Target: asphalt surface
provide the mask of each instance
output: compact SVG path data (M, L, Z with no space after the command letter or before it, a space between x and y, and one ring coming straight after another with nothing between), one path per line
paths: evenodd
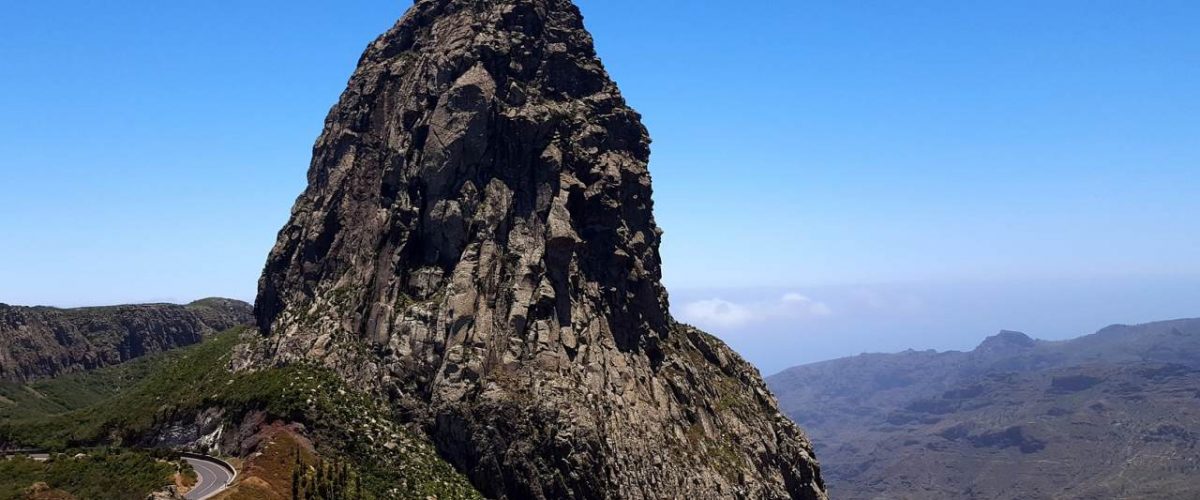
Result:
M205 500L225 490L234 478L226 468L214 459L184 458L186 462L190 464L195 471L198 479L195 487L183 497L188 500ZM44 453L30 453L25 455L36 461L47 461L51 455ZM14 455L0 454L0 459L4 459Z
M197 474L198 481L195 487L184 496L187 500L204 500L226 489L233 478L225 468L212 461L192 458L185 458L186 462L190 464Z

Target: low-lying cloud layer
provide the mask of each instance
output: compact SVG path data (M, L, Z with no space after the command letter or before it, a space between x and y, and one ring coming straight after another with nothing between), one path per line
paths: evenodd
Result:
M737 303L719 298L694 301L686 304L679 310L683 320L704 328L738 327L763 322L782 319L794 320L823 317L832 315L833 311L828 305L798 293L787 293L775 301L763 302Z
M1115 323L1129 324L1200 316L1200 279L1187 277L1095 280L938 284L888 284L802 288L738 288L695 290L672 290L674 316L719 337L768 374L796 365L869 352L898 352L906 349L971 350L988 336L1004 329L1021 331L1037 338L1052 340L1078 337Z

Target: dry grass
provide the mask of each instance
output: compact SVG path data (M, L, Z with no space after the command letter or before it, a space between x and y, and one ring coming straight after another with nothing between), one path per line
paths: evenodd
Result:
M296 458L298 454L302 463L308 464L317 462L317 457L310 442L286 426L276 425L264 428L257 437L260 443L255 453L245 461L238 479L230 489L215 498L219 500L257 500L277 499L284 500L292 498L292 482L293 470L297 463Z
M44 483L37 483L26 490L24 500L76 500L76 497L62 490L52 489Z

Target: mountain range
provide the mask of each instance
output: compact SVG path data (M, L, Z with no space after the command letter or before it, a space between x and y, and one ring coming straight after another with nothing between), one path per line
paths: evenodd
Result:
M1010 330L988 338L970 352L909 351L895 354L871 354L795 367L767 379L786 413L814 434L832 497L849 499L944 498L1014 499L1019 498L1200 498L1200 447L1200 320L1189 319L1130 326L1112 326L1090 335L1067 341L1041 341Z
M23 307L0 304L0 381L24 382L117 364L144 356L199 343L205 336L241 325L253 323L250 304L230 299L210 298L184 305L155 304L65 309L46 307Z

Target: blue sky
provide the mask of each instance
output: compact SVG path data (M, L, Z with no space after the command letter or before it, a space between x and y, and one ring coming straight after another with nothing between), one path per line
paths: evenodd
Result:
M651 129L658 221L665 229L666 280L679 315L720 333L765 368L876 349L968 347L993 330L1031 324L1048 337L1082 334L1108 323L1200 314L1200 39L1200 3L1192 1L857 1L737 2L580 0L606 65ZM23 304L82 305L224 296L251 299L263 261L304 182L311 145L365 45L396 20L409 3L400 1L110 2L14 2L0 19L0 222L0 301ZM886 293L931 305L917 318L849 305L846 289ZM819 306L782 299L801 295ZM932 306L957 307L952 318ZM976 296L968 305L948 300Z

